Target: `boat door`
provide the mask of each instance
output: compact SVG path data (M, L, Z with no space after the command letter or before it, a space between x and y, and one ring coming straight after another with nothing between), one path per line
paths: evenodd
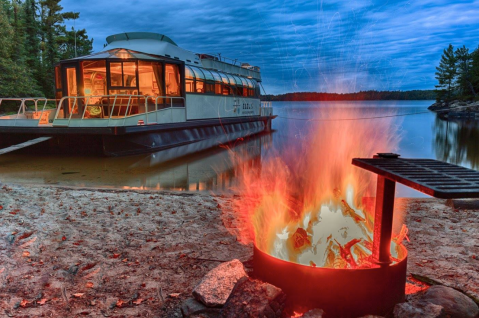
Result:
M79 101L75 101L78 94L79 89L78 88L78 65L79 64L75 63L62 64L62 81L63 93L62 91L64 97L71 97L64 101L63 111L65 118L69 117L73 110L73 114L79 114L79 110L81 105L79 105Z

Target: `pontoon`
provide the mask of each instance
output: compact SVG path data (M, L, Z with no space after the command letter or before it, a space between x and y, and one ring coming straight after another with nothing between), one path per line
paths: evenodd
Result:
M222 143L271 129L271 122L274 117L270 103L260 101L260 69L245 63L240 63L209 54L197 54L181 48L167 36L155 33L133 32L117 34L107 37L107 45L102 52L62 61L55 68L55 84L56 94L53 108L47 107L51 101L45 98L0 98L0 112L9 103L17 102L19 107L17 113L0 115L0 148L7 152L27 145L29 150L68 151L99 153L109 156L116 156L158 151L163 149L208 140L215 140Z

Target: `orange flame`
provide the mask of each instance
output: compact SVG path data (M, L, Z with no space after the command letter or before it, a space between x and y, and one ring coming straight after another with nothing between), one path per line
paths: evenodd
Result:
M325 119L313 127L311 139L301 140L299 148L278 155L264 162L261 168L240 165L239 173L240 185L237 189L242 199L237 208L237 215L245 219L245 230L241 232L241 241L248 242L248 237L253 237L256 245L260 250L281 259L315 267L346 268L358 268L372 265L370 261L374 215L362 203L363 198L374 196L376 182L375 175L352 165L351 159L357 157L370 157L378 152L394 152L397 148L400 138L390 118L367 120L335 120L334 118L351 118L364 117L364 113L345 108L339 111L335 109L333 118L331 112L321 111L321 117ZM406 236L408 230L404 229L398 238L392 242L391 252L397 257L396 247ZM241 156L237 155L235 159L241 163Z

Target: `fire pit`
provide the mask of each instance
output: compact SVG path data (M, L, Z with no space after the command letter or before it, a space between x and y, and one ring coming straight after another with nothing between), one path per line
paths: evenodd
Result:
M372 159L353 159L353 164L378 174L372 245L362 239L356 239L344 245L328 236L329 246L338 246L344 262L349 266L328 268L318 266L312 261L308 267L304 262L286 261L283 256L271 255L255 244L254 253L254 270L256 276L281 288L288 296L288 302L303 311L315 308L322 308L329 317L357 317L368 314L383 315L391 311L395 304L403 301L405 294L407 259L407 252L401 242L407 233L404 226L399 236L392 239L392 230L394 203L395 183L399 182L430 195L441 198L464 198L479 197L479 172L439 161L426 159L399 159L397 154L379 154ZM301 248L309 243L307 233L303 228L298 228L294 234L288 233L288 239L293 239L294 248ZM351 248L358 243L364 243L372 253L360 263L354 260ZM343 201L344 205L342 213L354 213L349 215L357 223L366 222L366 219L354 214L356 210ZM304 228L312 227L304 222ZM396 255L391 255L392 250Z

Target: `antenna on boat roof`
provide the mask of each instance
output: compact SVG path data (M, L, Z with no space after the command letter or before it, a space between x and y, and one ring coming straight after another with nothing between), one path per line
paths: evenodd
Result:
M129 41L129 38L127 33L125 31L124 33L125 35L128 41Z

